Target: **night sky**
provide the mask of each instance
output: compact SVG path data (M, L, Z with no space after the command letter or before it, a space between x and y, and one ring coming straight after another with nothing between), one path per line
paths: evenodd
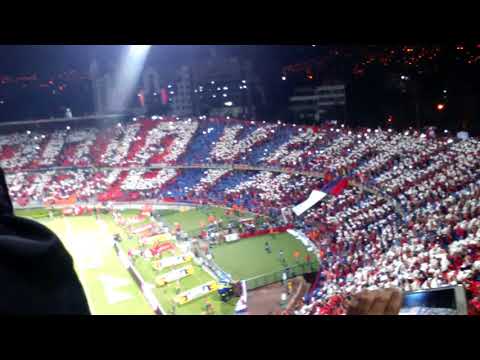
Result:
M40 75L59 72L70 69L76 69L80 71L87 71L89 62L93 55L102 60L118 58L125 45L65 45L1 45L0 50L0 73L16 75L36 73ZM259 66L277 69L286 63L300 61L311 53L312 49L307 46L215 46L218 56L240 55L253 59ZM157 45L152 47L147 62L175 65L181 65L207 56L212 46L200 45Z

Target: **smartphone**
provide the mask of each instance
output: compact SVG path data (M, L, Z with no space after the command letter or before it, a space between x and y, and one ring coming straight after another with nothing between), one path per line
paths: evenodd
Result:
M465 290L463 286L447 286L439 288L408 292L404 292L404 298L403 305L400 311L399 315L467 315L467 300Z
M6 182L5 175L2 169L0 167L0 215L13 215L13 208L11 200L9 195L8 188Z

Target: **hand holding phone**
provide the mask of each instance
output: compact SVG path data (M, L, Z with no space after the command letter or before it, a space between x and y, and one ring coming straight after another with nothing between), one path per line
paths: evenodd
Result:
M398 315L402 306L403 300L403 293L398 289L388 288L390 289L385 289L370 291L365 290L353 296L351 300L347 301L347 315Z

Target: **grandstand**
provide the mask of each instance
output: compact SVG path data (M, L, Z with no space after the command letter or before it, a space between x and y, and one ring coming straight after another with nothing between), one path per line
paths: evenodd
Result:
M156 117L87 122L78 121L54 124L37 124L27 131L24 124L10 124L0 136L0 166L5 170L12 198L17 209L49 207L76 208L78 213L97 205L107 209L117 205L127 208L129 204L150 204L158 209L175 208L173 215L160 214L160 222L171 231L178 222L190 237L200 237L202 216L195 217L196 224L185 223L184 209L201 212L200 206L209 205L216 209L204 213L205 218L212 214L226 223L261 216L269 231L281 229L286 251L297 249L294 240L306 238L306 244L300 249L302 258L312 249L316 267L293 275L315 272L315 279L308 294L284 312L299 314L343 314L342 299L349 294L365 289L399 287L405 290L428 289L453 284L462 284L469 290L470 312L476 313L480 286L480 142L477 138L461 140L448 133L427 134L417 130L398 132L391 129L354 129L332 123L314 126L217 118L192 118ZM235 253L253 251L252 262L265 264L263 243L275 241L273 233L267 241L260 221L250 231L257 239L244 248L235 250L241 244L248 244L248 239L213 249L213 258L218 257L218 267L241 280L283 271L275 260L270 267L249 267L249 263L240 261L229 267L221 256L231 259ZM306 200L313 190L323 191L328 196L300 216L285 216L281 209L289 209ZM196 303L187 310L175 307L159 289L154 289L164 313L200 313L202 307ZM191 288L221 276L211 269L201 270L201 265L194 265L199 280L189 280ZM232 303L223 304L215 295L209 295L216 313L233 313ZM171 256L186 254L179 240ZM124 248L126 252L134 249L137 238ZM147 272L154 284L156 276L149 267ZM124 235L128 236L128 228L121 225ZM110 218L105 217L108 226L114 226ZM237 214L224 215L232 208ZM148 268L141 259L139 267ZM289 264L294 261L289 252Z

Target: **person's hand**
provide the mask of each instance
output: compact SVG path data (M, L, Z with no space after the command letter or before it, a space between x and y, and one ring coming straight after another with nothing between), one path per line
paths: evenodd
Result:
M398 315L400 311L403 301L403 293L398 289L385 289L370 291L365 290L353 296L351 300L347 301L347 315Z

